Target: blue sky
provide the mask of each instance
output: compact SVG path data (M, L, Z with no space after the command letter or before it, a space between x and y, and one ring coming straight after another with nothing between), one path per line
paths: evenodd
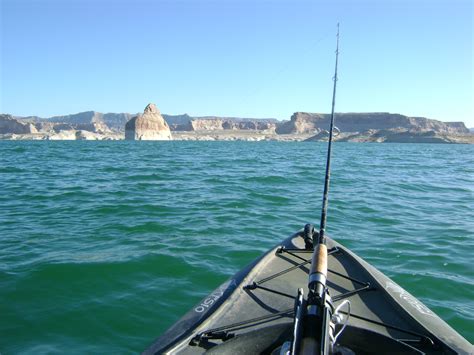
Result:
M330 112L336 24L341 22L341 53L336 112L361 112L380 111L427 117L447 121L462 121L474 128L473 95L473 2L469 0L320 0L307 1L289 0L246 1L152 0L1 0L1 75L0 112L18 115L38 115L44 117L90 110L105 112L140 112L148 102L155 102L163 113L176 114L289 118L294 111Z

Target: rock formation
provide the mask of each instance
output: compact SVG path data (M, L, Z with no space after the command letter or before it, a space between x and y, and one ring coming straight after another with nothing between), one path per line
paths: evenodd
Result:
M319 114L315 114L300 112L295 112L291 117L290 121L282 122L276 129L276 134L291 134L314 133L319 133L323 126L322 121L324 120L324 116ZM326 127L324 124L324 130Z
M207 130L223 130L223 121L220 119L201 119L197 118L192 120L191 121L192 130L196 131Z
M0 139L87 139L123 139L125 125L127 125L127 139L171 139L171 129L175 139L184 140L267 140L290 141L312 140L321 141L327 140L330 118L329 114L298 112L293 114L290 121L280 121L269 118L265 119L210 116L192 117L187 114L177 115L161 115L154 105L149 104L142 115L134 115L127 113L103 113L91 111L68 115L43 118L37 116L19 117L8 115L0 115ZM474 143L474 136L462 122L445 122L419 117L411 117L397 114L377 113L336 113L336 125L341 132L335 137L335 141L362 142L423 142Z
M341 132L366 132L369 130L391 130L415 132L422 132L433 131L437 133L448 134L469 134L468 130L462 122L453 122L445 123L440 121L419 117L410 117L398 114L382 113L337 113L335 118L336 120L335 124ZM312 133L316 134L323 130L328 130L330 122L330 114L317 114L311 113L297 112L292 115L291 120L283 123L278 126L276 132L279 134L293 134Z
M90 131L84 130L79 130L75 132L75 139L78 140L97 140L101 139L100 134L94 133Z
M0 134L5 134L9 133L16 134L28 134L37 133L37 129L32 123L26 122L22 122L18 120L13 118L10 114L0 114Z
M176 124L174 119L170 125L172 131L207 131L230 130L249 130L260 131L269 130L274 131L277 126L278 121L274 119L251 119L211 117L197 117L193 118L188 116L190 118L185 122L181 121ZM169 124L170 122L166 116L166 118Z
M170 129L168 125L155 105L150 103L146 107L143 114L130 119L125 126L125 139L130 140L172 140Z
M59 132L47 135L43 138L46 140L76 140L76 131L74 130L61 130Z
M96 111L87 111L74 114L50 117L48 118L43 118L36 116L14 117L20 121L33 123L37 126L48 128L52 130L51 125L55 126L59 124L65 124L74 129L80 129L89 130L88 126L90 127L94 126L99 127L104 132L111 131L123 131L124 126L129 119L135 115L127 113L108 113L104 114Z

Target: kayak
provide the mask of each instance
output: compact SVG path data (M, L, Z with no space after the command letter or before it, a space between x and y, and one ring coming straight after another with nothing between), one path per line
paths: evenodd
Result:
M180 354L216 353L223 354L282 354L294 335L295 323L295 312L299 289L306 295L313 248L308 244L303 230L288 238L249 265L206 297L153 343L143 354L173 353ZM474 347L426 306L389 278L345 247L326 236L327 254L327 287L339 320L334 326L335 342L341 354L423 353L434 354L474 354Z
M439 354L474 353L473 346L417 299L365 261L340 244L325 235L326 228L332 141L334 130L335 103L339 46L339 28L338 24L332 106L321 217L318 232L309 224L242 270L204 299L151 345L143 354L197 354L201 353L218 354L280 354L285 355L328 354Z

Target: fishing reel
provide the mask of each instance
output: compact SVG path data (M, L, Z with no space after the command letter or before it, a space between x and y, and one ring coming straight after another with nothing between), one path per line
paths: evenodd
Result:
M351 354L350 350L341 352L342 348L337 345L337 340L346 327L350 314L350 303L347 299L335 307L332 302L327 285L328 254L324 234L324 228L317 232L312 224L306 224L302 236L305 243L305 249L313 252L309 274L308 287L309 293L305 299L303 288L299 288L295 301L292 341L286 343L281 349L280 354L290 355L309 354ZM346 317L340 310L347 306ZM336 333L336 327L340 328Z
M304 226L303 237L305 244L305 249L308 250L313 250L314 248L314 240L318 240L319 236L318 230L317 232L312 224L307 224Z

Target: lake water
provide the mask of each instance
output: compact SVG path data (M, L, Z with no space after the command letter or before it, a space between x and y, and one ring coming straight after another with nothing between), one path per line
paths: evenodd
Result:
M309 222L319 225L326 149L326 143L268 142L222 142L30 141L0 141L0 352L5 354L26 353L136 353L141 351L199 300L255 258ZM474 154L474 145L390 144L335 143L327 231L329 235L361 256L417 297L472 343L474 339Z

